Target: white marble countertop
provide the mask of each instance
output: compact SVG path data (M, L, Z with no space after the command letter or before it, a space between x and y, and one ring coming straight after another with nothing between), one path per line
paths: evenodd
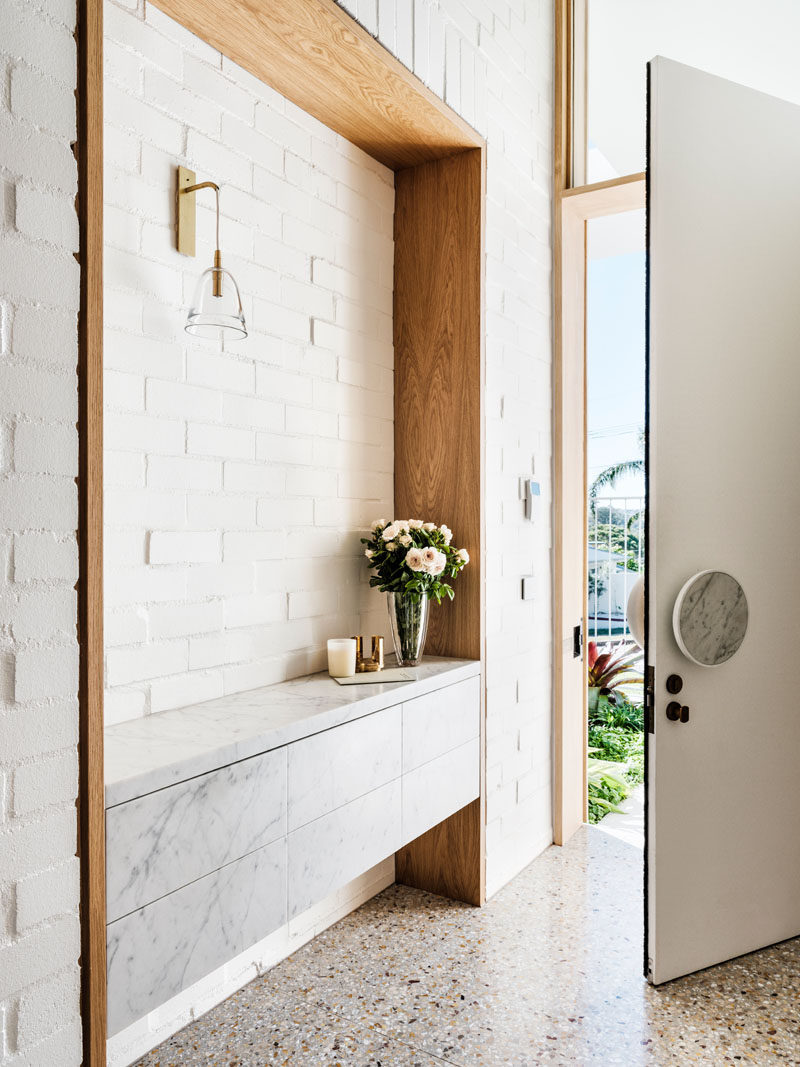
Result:
M480 674L479 661L429 657L415 670L416 680L407 683L341 686L323 672L122 723L105 729L105 804L107 808L198 775L278 747Z

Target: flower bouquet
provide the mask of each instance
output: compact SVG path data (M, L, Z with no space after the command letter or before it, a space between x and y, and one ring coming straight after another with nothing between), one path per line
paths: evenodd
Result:
M387 594L392 636L399 666L415 666L421 661L427 630L430 599L440 603L443 596L453 599L454 591L448 580L454 578L470 560L466 549L456 549L451 545L452 531L446 526L420 520L394 520L390 523L380 518L373 523L371 537L361 538L369 564L376 572L370 579L370 585Z

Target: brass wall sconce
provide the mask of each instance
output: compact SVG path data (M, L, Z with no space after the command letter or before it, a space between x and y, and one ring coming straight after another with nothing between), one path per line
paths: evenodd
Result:
M356 673L374 672L384 669L384 640L382 636L372 636L372 653L370 658L363 658L363 639L362 635L353 635L356 642Z
M216 248L212 267L205 270L198 281L188 314L185 329L190 334L212 339L239 339L248 335L238 286L231 273L222 267L219 233L220 226L219 185L210 181L196 183L196 173L184 167L178 167L177 182L177 249L184 255L192 256L196 255L196 212L195 195L197 191L208 188L214 190L216 198Z

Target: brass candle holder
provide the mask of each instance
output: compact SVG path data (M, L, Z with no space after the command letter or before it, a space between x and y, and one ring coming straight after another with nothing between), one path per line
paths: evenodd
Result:
M374 672L384 669L384 640L382 636L378 635L372 635L372 654L368 659L363 656L363 635L353 635L356 642L356 673Z

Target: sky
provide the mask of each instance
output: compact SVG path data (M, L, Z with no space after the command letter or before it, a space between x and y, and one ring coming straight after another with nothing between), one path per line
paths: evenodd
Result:
M614 463L642 456L639 437L644 424L645 380L645 263L643 226L637 241L632 219L617 215L617 234L607 225L602 234L589 233L589 255L587 285L587 321L588 477L590 486L599 472ZM644 495L643 476L621 478L613 490L613 495ZM627 249L635 248L638 243L639 250L612 254L615 246Z

